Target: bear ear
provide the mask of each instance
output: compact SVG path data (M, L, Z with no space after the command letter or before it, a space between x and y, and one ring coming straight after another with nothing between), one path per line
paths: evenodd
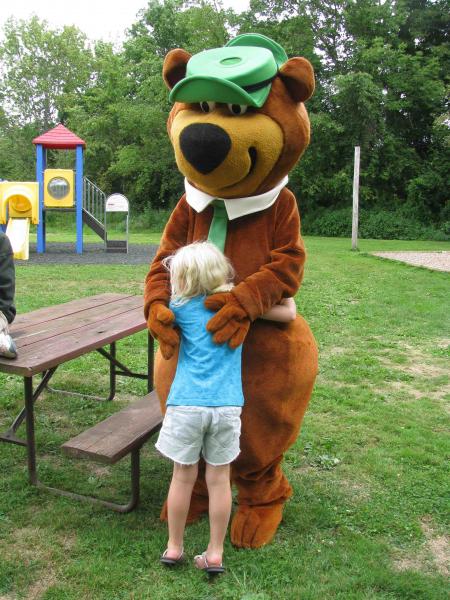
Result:
M163 78L166 85L171 90L179 81L185 77L186 73L186 67L187 63L191 57L189 53L182 49L176 49L169 51L164 60L163 69Z
M315 86L314 72L311 63L306 59L302 57L295 57L290 59L280 67L279 74L287 88L292 99L296 102L304 102L312 96Z

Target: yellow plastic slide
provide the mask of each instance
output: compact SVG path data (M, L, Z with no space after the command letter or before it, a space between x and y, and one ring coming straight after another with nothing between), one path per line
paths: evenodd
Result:
M29 260L29 237L30 219L26 218L10 218L7 226L6 233L11 243L15 259L25 260Z

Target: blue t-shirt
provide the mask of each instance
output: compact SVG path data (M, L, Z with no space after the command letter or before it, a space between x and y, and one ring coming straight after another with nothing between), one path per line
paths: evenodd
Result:
M181 305L171 302L169 306L175 315L175 324L181 329L181 341L177 368L166 405L197 406L244 406L241 371L242 345L236 349L232 349L226 344L214 344L211 333L207 331L206 325L215 313L206 309L204 305L205 296L197 296Z

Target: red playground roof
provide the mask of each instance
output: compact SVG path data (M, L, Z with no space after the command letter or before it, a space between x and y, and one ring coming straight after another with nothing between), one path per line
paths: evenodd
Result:
M41 135L32 140L34 145L41 144L44 148L59 149L74 149L78 146L86 146L86 142L73 133L62 124L58 124L56 127Z

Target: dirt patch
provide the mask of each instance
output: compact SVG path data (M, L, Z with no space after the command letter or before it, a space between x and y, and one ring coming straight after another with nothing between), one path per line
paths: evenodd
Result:
M425 538L423 545L414 556L402 557L398 557L394 559L394 568L399 571L405 571L410 570L429 573L437 571L441 576L448 577L450 573L450 541L448 536L444 535L438 535L432 525L432 520L428 515L421 519L420 526Z
M440 357L432 356L421 348L416 347L402 341L394 351L398 353L403 360L397 362L394 357L391 357L389 350L386 350L383 355L378 356L378 360L387 368L396 370L413 376L416 378L428 380L448 376L448 368L447 359ZM436 340L435 348L442 340Z
M351 479L342 478L337 482L340 486L345 492L346 495L351 497L351 499L357 502L365 501L370 499L370 492L369 485L367 482L351 480Z
M310 473L314 470L312 466L308 464L306 464L296 467L293 468L294 471L299 474L305 474Z
M442 366L437 364L433 364L421 362L414 362L401 369L405 372L415 376L430 378L435 378L443 376L447 374L449 370Z
M320 356L321 358L342 355L348 352L349 352L349 348L345 347L337 346L332 346L330 347L321 348L320 351Z
M27 526L13 531L9 540L5 539L0 542L0 555L7 556L26 567L37 562L43 565L36 575L36 580L29 588L25 596L26 600L39 600L49 588L57 582L57 572L53 565L60 560L57 555L64 556L72 549L76 541L76 537L72 535L59 536L49 539L45 531L37 527ZM14 600L14 596L8 595L4 597L0 596L0 600Z
M114 401L122 403L124 407L138 400L142 397L137 393L129 393L125 391L121 390L118 390L114 399Z
M408 251L404 252L373 252L372 254L376 256L392 260L398 261L415 266L427 268L433 270L448 272L450 272L450 251L432 252L421 252Z
M12 542L8 547L12 553L16 553L21 555L24 562L26 562L38 559L46 562L50 561L52 553L50 544L48 544L44 538L45 534L37 527L28 526L28 527L19 528L14 531L12 535Z
M394 559L394 568L398 571L417 571L419 572L424 570L424 566L421 560L417 557L407 557L409 558Z
M403 382L398 381L394 381L389 383L389 387L396 392L400 392L409 397L415 399L421 399L424 395L423 393L416 389L413 385ZM386 391L385 389L379 390L382 394Z
M39 600L48 589L57 582L56 574L50 569L45 572L38 581L31 586L28 591L26 598L26 600Z
M90 467L89 471L95 476L99 478L107 477L111 475L111 468L108 466L101 465L93 463Z
M420 400L426 398L439 401L446 399L450 393L450 385L446 385L438 386L437 389L431 390L432 389L422 390L418 389L414 384L401 381L389 381L389 389L403 395L405 401L413 399L414 400ZM386 400L391 400L390 395L385 388L377 388L377 392L385 397ZM396 402L397 398L395 398Z
M450 338L441 338L437 343L437 348L441 349L445 349L450 348Z
M427 547L433 559L435 566L440 574L446 577L450 576L450 538L446 535L436 535L436 534L431 525L431 520L429 517L422 519L421 528L425 536Z

